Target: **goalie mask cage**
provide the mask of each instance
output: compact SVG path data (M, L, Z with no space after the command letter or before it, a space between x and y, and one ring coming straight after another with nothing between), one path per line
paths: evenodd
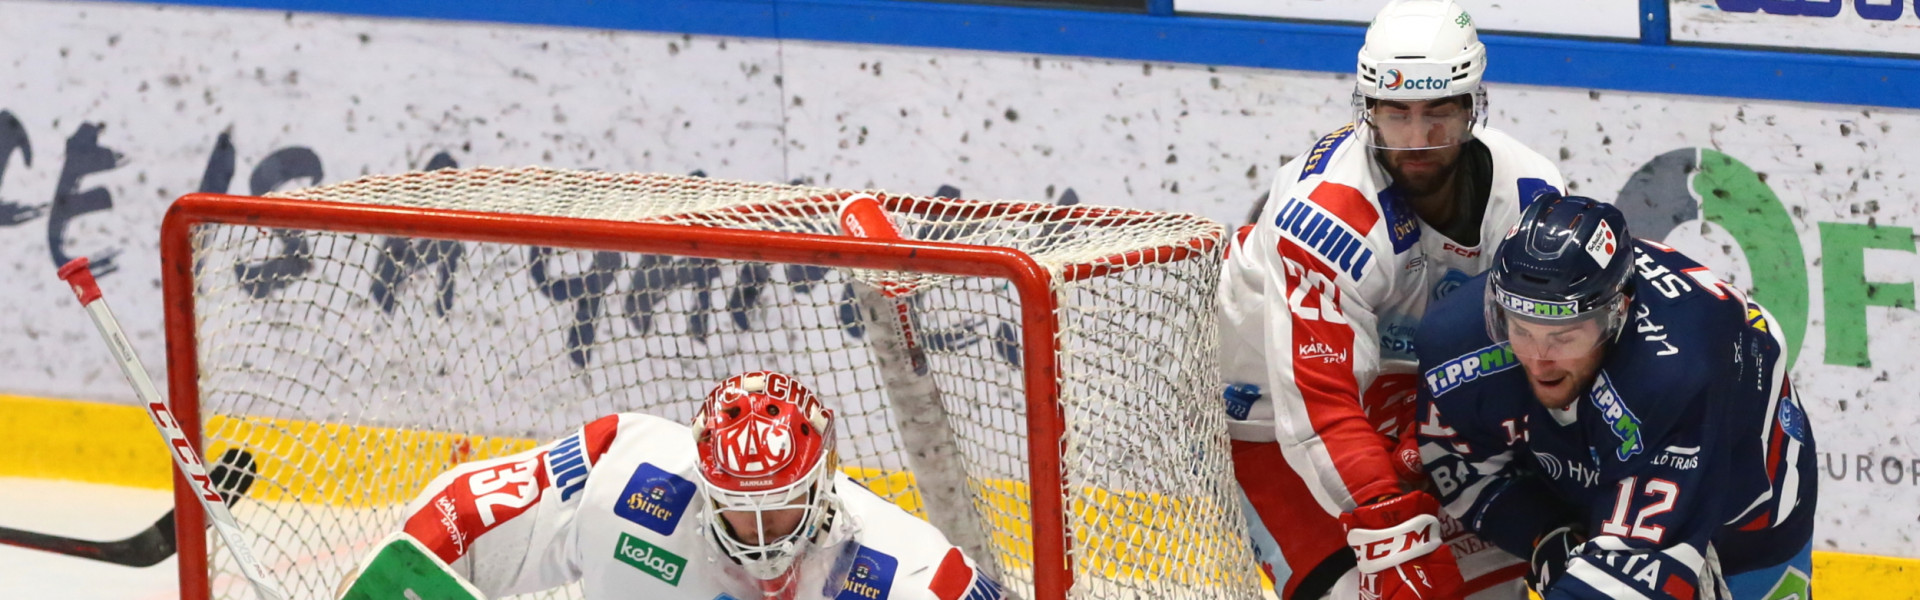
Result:
M331 598L342 578L384 535L399 528L402 509L434 476L461 462L524 451L614 412L644 412L686 423L706 391L725 376L751 369L784 370L812 388L837 413L842 470L880 495L931 520L1000 579L1012 596L1028 598L1254 598L1261 594L1233 484L1218 388L1213 307L1224 228L1195 216L1109 208L877 195L905 240L869 240L839 235L835 212L849 191L688 177L527 168L446 170L377 177L257 198L195 194L170 208L161 231L170 395L182 426L210 457L232 447L253 452L260 477L232 510L269 573L296 598ZM176 480L182 598L249 597L232 557L205 535L203 511ZM578 598L571 586L535 596ZM873 306L875 288L900 312ZM923 360L902 360L901 347L918 347Z

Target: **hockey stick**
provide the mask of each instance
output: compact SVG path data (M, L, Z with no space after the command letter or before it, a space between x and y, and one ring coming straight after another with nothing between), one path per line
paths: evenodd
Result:
M110 541L84 540L9 528L0 527L0 544L96 560L131 567L148 567L163 561L177 552L174 510L170 509L150 527L128 538ZM230 506L244 496L256 476L252 454L243 450L228 449L210 473L210 478Z
M856 279L853 285L883 384L894 405L895 416L927 517L992 576L999 577L998 561L989 535L976 516L963 463L953 439L943 395L933 376L921 337L917 335L910 298L916 290L909 284L885 281L870 284ZM876 196L858 192L842 201L838 216L841 233L852 237L881 240L904 240Z
M106 304L84 257L73 260L60 268L58 276L68 284L93 321L151 419L171 446L171 455L176 466L192 487L216 532L229 549L243 574L252 584L258 596L264 600L283 600L287 594L265 576L263 568L256 558L204 467L204 460L180 427L169 405L160 396L115 318Z

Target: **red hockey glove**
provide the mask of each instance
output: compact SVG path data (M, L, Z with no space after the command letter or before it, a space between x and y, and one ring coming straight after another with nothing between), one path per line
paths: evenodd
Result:
M1418 422L1409 422L1401 432L1395 446L1391 449L1394 471L1401 481L1403 490L1418 491L1426 489L1428 481L1418 447L1417 430Z
M1340 521L1347 532L1347 542L1357 554L1362 598L1389 600L1452 600L1464 582L1451 550L1442 541L1438 501L1425 492L1411 492L1357 508L1340 516Z

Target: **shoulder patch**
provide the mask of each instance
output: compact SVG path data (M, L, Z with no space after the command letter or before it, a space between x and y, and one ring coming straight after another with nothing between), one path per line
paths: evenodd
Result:
M1389 227L1389 237L1396 255L1404 253L1413 248L1420 238L1421 230L1415 214L1399 195L1395 188L1390 187L1378 193L1380 208Z
M898 559L863 545L859 549L840 593L835 596L835 600L884 600L888 597L898 566Z
M1502 342L1467 353L1444 362L1425 372L1424 376L1432 396L1436 398L1480 377L1505 371L1520 365L1507 343Z
M965 557L958 548L951 548L943 559L928 587L939 600L1000 600L1005 596L1002 588L988 576L967 565Z
M1353 280L1360 281L1373 257L1373 251L1365 242L1365 238L1379 221L1378 216L1360 193L1352 187L1331 183L1320 183L1305 200L1297 197L1289 197L1273 222L1284 234L1320 255L1328 264L1337 266Z
M615 514L664 536L672 535L696 493L698 487L693 482L648 463L643 463L634 472L619 498L614 510Z
M1793 390L1791 379L1786 377L1783 382L1777 418L1781 429L1788 436L1804 444L1811 443L1811 434L1809 422L1806 414Z
M1616 454L1616 458L1623 461L1644 451L1644 444L1641 434L1642 423L1628 408L1624 399L1620 396L1607 373L1602 369L1597 375L1591 394L1594 405L1613 433L1620 441Z
M1350 123L1324 136L1314 144L1302 169L1300 181L1310 176L1323 173L1328 163L1329 158L1342 142L1349 138L1354 129L1354 125Z

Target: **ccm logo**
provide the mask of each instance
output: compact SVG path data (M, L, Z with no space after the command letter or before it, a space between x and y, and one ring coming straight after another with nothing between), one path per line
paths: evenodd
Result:
M1468 258L1473 258L1481 255L1481 250L1477 248L1465 248L1449 242L1444 244L1445 249L1457 255Z

